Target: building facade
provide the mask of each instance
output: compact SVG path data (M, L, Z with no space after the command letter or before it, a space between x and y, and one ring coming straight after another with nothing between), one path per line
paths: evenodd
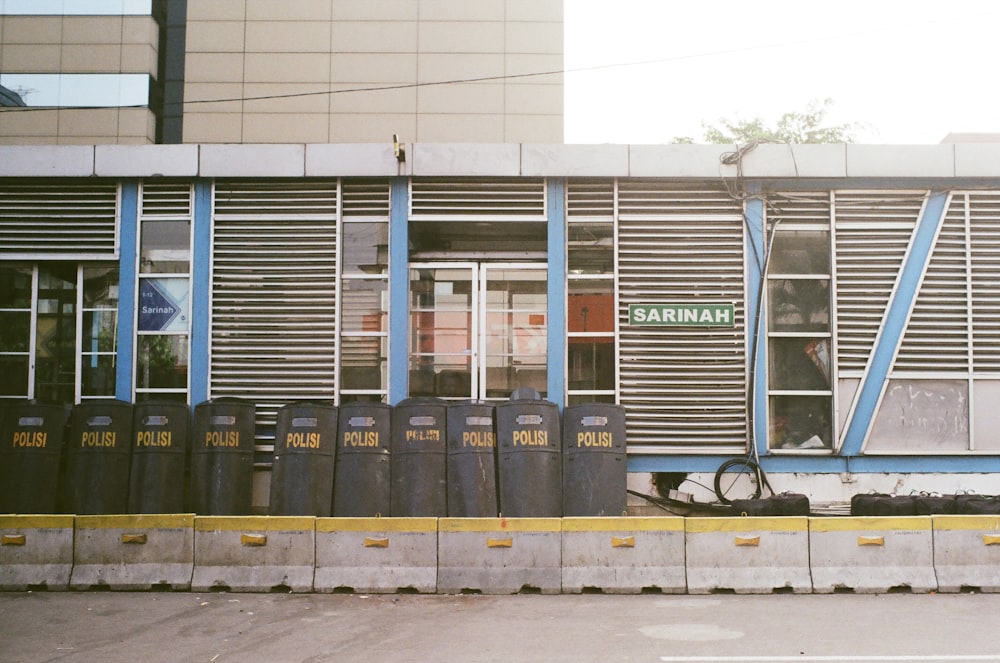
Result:
M301 0L291 3L262 0L191 2L184 0L90 0L86 2L3 0L0 4L0 83L6 91L0 98L0 144L287 143L385 142L397 135L402 141L491 143L558 142L563 141L563 33L561 0L493 0L471 3L454 0L397 0L380 4L359 0Z
M995 395L1000 388L1000 170L996 144L920 146L762 145L745 152L722 146L360 144L0 147L0 257L2 398L62 401L173 399L191 404L229 395L255 402L260 473L264 476L278 407L296 400L399 402L413 396L502 401L524 386L559 404L618 402L626 411L629 471L642 482L649 472L711 477L726 459L754 456L775 486L833 500L868 489L997 492L990 483L1000 464Z

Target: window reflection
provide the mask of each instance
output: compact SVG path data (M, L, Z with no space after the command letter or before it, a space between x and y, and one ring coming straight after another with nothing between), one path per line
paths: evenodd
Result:
M17 95L28 107L104 107L149 106L150 76L146 74L46 74L19 73L15 74L0 74L0 86Z
M186 219L172 220L143 220L140 243L140 272L145 273L185 273L189 271L190 251L190 221Z
M151 15L152 9L152 0L0 0L0 15Z
M354 222L344 222L343 227L343 273L348 274L383 274L388 272L388 224L384 223Z

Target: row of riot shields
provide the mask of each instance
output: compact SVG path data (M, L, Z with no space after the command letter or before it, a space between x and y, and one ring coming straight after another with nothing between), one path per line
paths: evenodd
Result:
M608 404L569 405L561 419L556 404L538 399L513 400L502 404L410 399L393 406L362 401L339 406L315 402L292 403L279 409L276 424L268 511L271 515L445 517L540 517L622 515L626 507L625 421L622 407ZM0 413L0 513L66 513L88 514L192 512L205 515L244 515L252 512L256 407L248 401L228 398L202 402L191 412L184 403L93 401L71 407L29 402L8 405Z
M175 513L184 511L184 484L190 413L186 404L152 402L133 405L122 400L84 402L70 408L62 405L32 402L13 403L0 410L0 513L67 513L90 514L148 513Z

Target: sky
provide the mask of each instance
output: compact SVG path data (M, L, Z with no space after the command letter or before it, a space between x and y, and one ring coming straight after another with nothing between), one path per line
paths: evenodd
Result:
M719 119L748 120L759 116L772 126L783 113L804 111L811 102L832 99L827 124L855 124L856 142L874 144L938 144L948 133L1000 133L1000 3L995 0L841 0L837 2L810 0L565 0L565 143L660 144L685 136L702 143L702 123L716 125Z

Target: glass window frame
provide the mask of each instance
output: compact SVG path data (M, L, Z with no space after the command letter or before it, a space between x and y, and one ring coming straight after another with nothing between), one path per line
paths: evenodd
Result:
M185 402L190 402L192 376L191 371L191 345L192 315L189 315L183 329L153 330L139 330L139 318L141 306L140 295L143 283L147 281L164 280L187 281L187 301L193 303L192 263L194 244L194 225L193 184L185 183L188 187L192 200L186 213L154 213L142 214L141 201L135 249L135 257L136 272L134 300L136 304L134 313L135 345L132 360L131 394L134 402L162 398L180 400L178 396L183 395ZM186 339L186 354L176 366L183 366L186 373L184 387L160 387L140 386L140 348L144 338L150 337L182 337ZM142 254L143 248L143 234L145 222L158 223L171 220L179 222L186 222L188 226L187 251L187 271L145 271ZM176 266L179 262L175 260L171 263ZM174 250L180 251L184 248L178 247Z
M608 217L602 216L566 216L566 245L565 304L568 312L572 283L590 282L608 284L612 298L614 317L613 329L609 331L594 332L588 331L571 331L568 318L565 333L565 355L563 380L565 403L592 402L590 401L620 403L619 329L618 244L618 231L617 214ZM595 339L600 338L608 338L613 346L612 353L612 369L613 373L610 377L611 389L571 389L571 379L570 350L571 340L577 338ZM574 248L570 245L574 227L593 226L604 225L610 231L605 237L610 237L611 242L608 248L611 259L607 271L597 272L570 269Z
M338 404L362 400L386 402L388 398L390 369L389 362L389 279L388 250L385 255L385 263L378 272L357 270L353 271L345 268L345 226L356 224L384 225L384 236L388 239L392 230L387 216L353 216L345 218L342 212L338 214L337 239L337 288L335 296L337 312L336 321L335 393ZM383 295L381 306L382 329L369 331L344 329L344 286L353 281L381 282ZM379 373L381 383L379 389L345 388L343 380L343 347L346 339L377 339L380 348L386 349L379 359Z
M766 241L775 238L772 247L787 246L781 235L775 236L771 233L800 233L807 234L821 232L826 233L828 255L824 261L829 268L826 273L809 268L797 272L770 270L775 257L770 255L761 290L762 304L761 313L765 318L764 360L762 368L765 374L766 395L767 443L768 452L775 454L834 454L839 447L839 423L837 415L837 390L834 301L835 281L834 231L831 220L817 222L785 222L769 226ZM773 285L783 281L789 283L826 282L826 323L824 329L805 321L800 329L790 328L775 330L774 312L772 308ZM800 440L779 441L775 438L777 429L783 423L776 420L774 413L779 403L783 408L792 399L800 399L804 405L814 404L817 398L829 398L829 408L826 413L827 421L822 422L825 432L829 430L830 438L822 447L817 447L812 437ZM774 366L777 359L772 353L779 347L798 347L796 341L803 343L803 349L817 346L814 351L806 353L806 359L827 377L826 389L806 388L802 385L789 385L775 384ZM825 348L817 345L825 341Z

